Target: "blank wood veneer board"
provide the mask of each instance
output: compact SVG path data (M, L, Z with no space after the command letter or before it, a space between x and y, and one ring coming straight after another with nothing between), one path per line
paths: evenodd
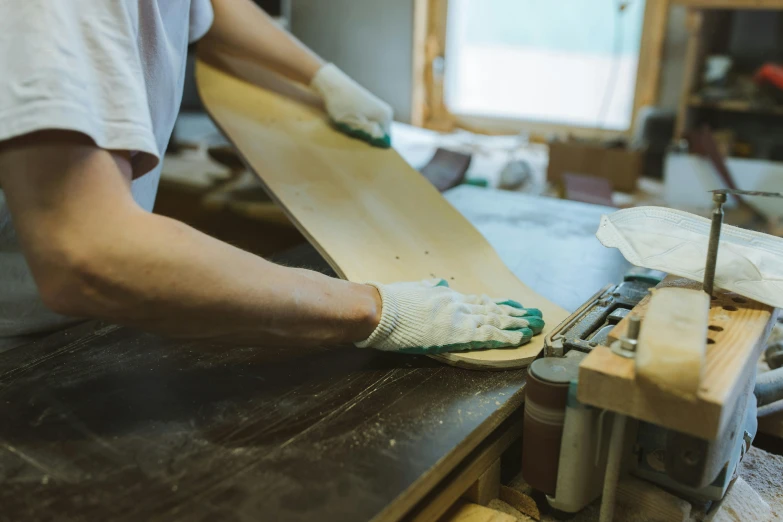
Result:
M357 282L375 281L386 283L441 277L447 280L452 288L465 293L484 293L494 297L515 299L525 306L542 309L547 330L527 345L512 349L446 354L434 357L458 366L493 369L522 367L530 363L542 349L546 333L568 316L564 310L532 291L509 270L483 236L438 193L436 189L393 150L376 148L332 130L317 99L310 92L271 73L225 58L210 57L209 63L202 59L197 63L196 76L200 95L211 117L236 147L250 167L300 230L342 278ZM519 237L509 237L508 241L525 241L521 230ZM238 77L251 78L253 83L243 81Z

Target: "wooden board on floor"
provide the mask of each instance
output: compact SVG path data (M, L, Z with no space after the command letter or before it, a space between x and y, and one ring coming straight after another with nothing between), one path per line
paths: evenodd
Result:
M439 522L516 522L516 518L510 515L476 504L460 501L439 520Z
M619 520L652 520L662 522L688 522L691 518L692 505L687 501L663 490L651 483L628 476L619 482L617 488L617 503L622 515L626 517Z
M701 383L695 398L665 392L657 387L644 385L637 380L634 360L616 355L606 346L597 346L580 365L578 399L583 403L621 413L662 426L707 439L715 439L724 426L747 378L754 368L777 316L776 309L729 292L716 291L716 299L712 300L709 314L708 341ZM697 288L701 283L669 277L660 285ZM623 319L613 331L609 340L621 337L627 329L627 321ZM643 316L649 302L648 296L633 310Z
M501 486L499 491L501 500L519 512L535 520L540 520L541 516L538 506L534 499L528 494L513 488L506 486Z
M333 131L312 93L279 77L233 60L221 59L219 69L213 56L208 64L201 59L197 65L196 76L200 94L209 114L237 148L247 163L301 231L341 277L357 282L376 281L386 283L442 277L456 290L467 293L484 293L494 297L515 299L527 306L541 309L548 329L527 345L513 349L446 354L436 357L457 366L494 369L522 367L530 363L542 349L545 333L568 316L564 310L529 289L507 268L485 238L420 175L393 150L378 149ZM508 240L524 242L524 230ZM262 89L235 76L251 78L254 84L265 85Z
M743 522L747 521L772 522L779 519L773 515L769 504L763 500L757 491L740 476L730 486L725 496L718 504L706 519L710 522Z

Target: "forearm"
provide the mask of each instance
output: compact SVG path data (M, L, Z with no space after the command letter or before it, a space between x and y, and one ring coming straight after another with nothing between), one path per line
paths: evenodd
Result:
M35 134L0 148L0 176L19 239L44 303L57 312L70 316L99 318L173 336L211 338L257 343L281 340L291 344L312 344L360 341L371 334L380 315L380 298L373 288L334 279L309 271L280 267L208 236L172 219L148 213L135 204L130 192L131 170L127 155L99 150L81 135L51 132Z
M207 236L179 222L143 211L133 200L131 190L132 170L128 152L99 150L86 136L65 131L44 131L0 144L0 179L22 249L43 300L54 311L73 316L99 318L173 336L259 344L283 342L287 345L311 345L356 342L359 346L414 353L437 353L453 350L518 346L543 330L542 314L506 299L494 301L484 296L465 296L446 288L445 281L367 286L340 281L313 272L278 266Z
M324 344L359 341L369 336L377 323L380 312L380 301L373 288L334 279L312 271L282 267L207 236L181 223L164 217L140 212L123 231L120 240L100 240L103 245L111 244L110 248L95 249L100 254L98 259L89 260L90 270L76 270L76 276L62 290L73 303L75 298L78 314L107 320L177 337L211 338L244 343L284 342L297 345Z
M323 64L323 60L281 27L261 9L249 0L212 0L215 15L213 25L200 44L216 48L228 53L263 64L280 72L297 81L308 84Z

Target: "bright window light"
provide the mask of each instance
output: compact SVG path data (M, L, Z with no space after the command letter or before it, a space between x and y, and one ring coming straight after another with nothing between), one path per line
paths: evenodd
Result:
M446 106L455 114L506 118L623 131L630 127L644 8L644 0L450 0L448 14L445 83Z

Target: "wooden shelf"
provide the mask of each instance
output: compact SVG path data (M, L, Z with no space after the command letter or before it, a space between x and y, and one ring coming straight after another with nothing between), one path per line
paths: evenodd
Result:
M687 7L703 9L768 9L770 10L783 8L783 0L674 0L675 4L683 5Z
M748 101L744 100L733 100L711 101L705 100L697 95L693 95L689 99L688 105L692 107L705 108L730 112L736 112L760 114L770 114L783 115L783 106L771 106L755 105Z

